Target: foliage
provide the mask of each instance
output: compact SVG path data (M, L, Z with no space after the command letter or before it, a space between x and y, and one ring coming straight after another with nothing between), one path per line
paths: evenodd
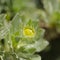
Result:
M49 40L56 38L60 33L60 0L43 0L43 2L45 10L41 10L40 17L40 26L46 30L45 37L48 41ZM41 21L42 21L42 22L41 23Z
M45 11L42 11L41 14L43 19L47 24L50 28L51 27L58 29L56 30L59 31L60 26L59 28L60 22L60 0L44 0L43 3L44 3Z
M45 29L40 28L40 26L42 26L41 22L39 27L39 21L40 23L42 19L45 23L45 28L46 26L48 31L48 28L50 32L49 33L55 36L56 31L58 33L60 33L60 0L43 0L43 2L45 10L41 10L37 9L34 2L36 1L34 0L13 0L15 1L11 0L0 0L0 13L2 12L6 12L4 14L0 14L0 58L2 60L41 60L41 57L37 54L34 53L39 52L40 52L45 49L48 44L49 44L48 41L47 42L44 38Z
M13 2L13 11L17 14L13 17L12 21L8 21L10 17L9 18L9 14L7 16L7 13L3 14L0 15L0 59L3 60L41 60L41 57L38 55L34 53L39 52L46 48L47 45L49 44L48 41L47 42L44 38L44 34L45 30L39 27L39 16L41 12L41 11L36 8L34 2L31 0L16 0L14 1ZM8 13L12 12L9 10L9 12L8 11L7 9L7 11ZM10 6L9 3L8 6Z
M39 58L37 54L37 58L35 57L33 56L35 56L35 52L39 52L45 48L48 44L48 42L47 41L43 39L44 34L44 30L40 28L38 24L39 20L37 18L36 20L31 18L27 18L25 16L27 15L21 15L21 13L18 13L9 24L6 20L6 22L4 22L5 20L6 19L2 20L6 25L6 26L2 23L1 22L2 26L0 26L4 28L2 30L1 28L0 35L0 39L3 39L4 37L5 44L3 44L5 45L1 44L1 49L0 47L1 53L2 51L4 55L4 59L7 59L5 60L9 59L14 60L15 58L10 56L10 55L9 56L11 57L7 57L8 55L8 54L14 54L18 56L20 60L22 58L24 60L25 57L26 60L29 59L34 60L35 59L39 59L40 60L40 56ZM1 17L3 16L5 15L1 15ZM7 55L7 56L5 55L6 53Z

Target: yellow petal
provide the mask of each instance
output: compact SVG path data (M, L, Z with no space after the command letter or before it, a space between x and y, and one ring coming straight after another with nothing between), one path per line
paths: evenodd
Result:
M28 37L33 37L35 34L34 30L32 29L27 28L23 30L23 34Z

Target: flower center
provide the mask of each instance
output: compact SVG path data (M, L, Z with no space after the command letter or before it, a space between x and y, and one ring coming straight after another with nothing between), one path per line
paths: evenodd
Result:
M33 37L35 34L34 30L27 28L25 30L24 28L23 34L28 37Z

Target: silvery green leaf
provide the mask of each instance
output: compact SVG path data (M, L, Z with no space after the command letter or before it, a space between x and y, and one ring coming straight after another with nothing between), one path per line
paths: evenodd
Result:
M0 17L0 39L5 38L3 37L8 34L5 34L8 32L9 28L8 22L6 20L6 15L5 14L1 14Z
M39 52L46 48L49 43L45 40L41 39L40 41L36 41L35 43L29 45L29 44L26 46L25 47L26 51L31 53L30 51L33 49L35 50L32 52L33 55L35 51L36 52Z
M5 52L3 58L3 60L19 60L19 58L17 58L17 56L12 52Z
M38 55L33 55L30 60L41 60L41 57Z

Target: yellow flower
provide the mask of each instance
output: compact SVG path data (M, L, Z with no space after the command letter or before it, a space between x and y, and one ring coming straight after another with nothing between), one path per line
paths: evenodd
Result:
M23 31L23 34L28 37L34 37L35 33L35 31L34 30L29 28L25 28Z

